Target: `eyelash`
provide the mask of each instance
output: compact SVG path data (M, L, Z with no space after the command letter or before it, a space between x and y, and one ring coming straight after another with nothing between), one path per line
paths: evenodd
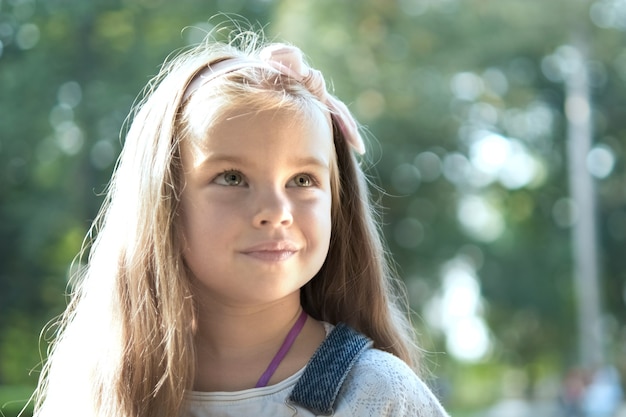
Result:
M239 171L235 169L229 169L221 172L214 178L213 182L219 183L219 181L223 181L225 183L219 185L236 187L246 184L245 176ZM319 185L319 182L314 175L306 173L299 173L294 175L290 181L294 183L297 187L304 188L308 188L313 187ZM235 184L231 184L226 180L226 176L230 174L234 174L240 177L240 181ZM299 185L295 178L300 177L305 177L308 185Z
M242 173L236 170L232 169L228 169L228 170L223 171L216 176L213 181L214 182L223 181L224 183L225 184L220 184L218 185L231 186L238 186L242 184L240 183L245 183L245 178ZM226 179L226 176L230 174L235 174L239 176L240 176L240 182L234 185L228 183Z
M306 185L302 185L303 188L307 188L312 187L319 185L319 183L316 178L312 175L307 173L299 173L293 177L291 181L295 181L294 182L297 186L301 186L296 182L296 178L301 177L306 177L308 184Z

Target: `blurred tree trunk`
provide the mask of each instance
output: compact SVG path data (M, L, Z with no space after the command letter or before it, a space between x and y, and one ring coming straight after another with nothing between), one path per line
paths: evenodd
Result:
M572 228L573 270L577 300L579 349L581 364L587 368L603 364L603 338L599 283L597 244L596 211L596 201L593 180L587 167L587 159L592 143L592 123L586 48L582 41L577 38L574 43L576 52L572 57L571 72L566 78L566 84L567 146L570 194L575 208L575 220Z

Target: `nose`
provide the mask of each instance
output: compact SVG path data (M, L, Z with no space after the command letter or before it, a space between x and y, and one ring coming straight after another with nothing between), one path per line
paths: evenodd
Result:
M284 192L276 190L264 190L257 195L257 200L253 217L253 223L255 227L283 227L290 226L293 222L292 208L291 203Z

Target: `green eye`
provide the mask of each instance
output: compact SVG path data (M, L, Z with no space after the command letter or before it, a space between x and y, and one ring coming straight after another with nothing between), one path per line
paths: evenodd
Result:
M310 175L304 174L300 174L295 177L294 178L294 182L296 186L301 187L309 187L313 185L313 181Z
M225 171L216 178L216 183L221 185L232 186L237 186L241 185L244 181L243 175L239 172L235 171Z

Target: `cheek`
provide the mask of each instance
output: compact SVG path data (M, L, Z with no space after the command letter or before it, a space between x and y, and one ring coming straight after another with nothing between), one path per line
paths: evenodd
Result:
M183 200L181 214L181 231L183 236L184 248L185 252L196 249L198 245L206 246L208 241L211 241L220 231L219 227L227 221L227 217L222 215L209 205L205 204L199 204L197 201Z
M314 234L319 241L319 245L327 248L329 244L332 226L331 211L331 198L329 198L319 201L315 208L314 208L309 212L307 221L305 219L305 224L310 233Z
M317 223L311 222L311 227L315 229L310 233L315 233L316 242L315 257L316 270L315 273L317 273L327 259L329 251L332 231L332 226L331 207L329 202L326 209L322 213L318 213Z
M194 237L197 239L205 239L210 236L218 238L234 226L232 221L237 217L236 209L228 209L213 205L207 205L203 207L196 207L187 211L183 217L184 231L188 238Z

